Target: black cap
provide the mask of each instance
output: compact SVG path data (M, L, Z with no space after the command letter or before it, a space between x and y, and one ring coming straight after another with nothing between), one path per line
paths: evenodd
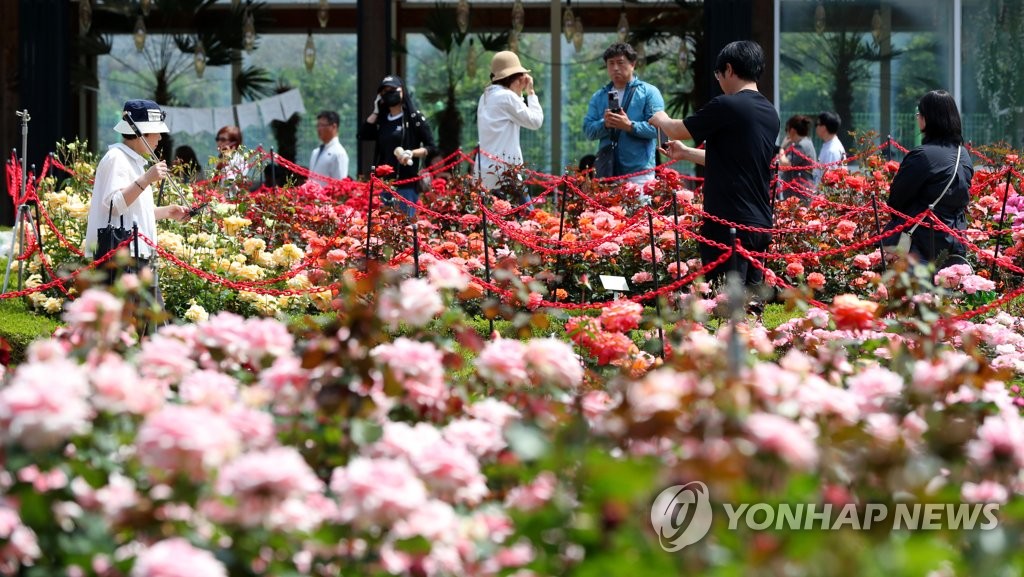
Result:
M378 88L378 93L386 87L402 88L403 84L402 80L399 76L395 75L387 75L381 82Z

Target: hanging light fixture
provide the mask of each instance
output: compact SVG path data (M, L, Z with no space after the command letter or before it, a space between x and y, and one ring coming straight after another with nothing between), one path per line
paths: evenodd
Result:
M206 59L205 50L201 39L197 38L194 53L193 63L197 78L202 79L206 68Z
M519 50L519 34L512 29L509 36L508 46L508 50L518 54Z
M247 0L246 10L243 22L243 47L246 51L251 53L255 44L256 34L254 17L250 3L250 0Z
M572 42L574 34L574 20L575 22L573 11L571 5L571 0L567 0L566 6L563 13L563 34L567 42Z
M573 44L576 51L580 51L583 47L584 31L582 20L580 16L576 16L574 19L573 34Z
M317 14L317 18L321 28L326 28L329 18L329 5L328 0L320 0Z
M689 49L689 36L683 36L681 40L679 49L677 55L677 66L678 70L681 74L685 74L689 67L690 52Z
M641 70L645 67L646 63L646 52L645 43L640 42L635 48L637 56L636 69Z
M140 13L136 21L133 31L133 39L137 51L142 52L145 46L146 36L146 29L143 17Z
M825 29L825 9L823 4L820 1L815 9L814 15L814 19L815 31L819 34L823 33Z
M151 0L140 0L140 6L143 16L149 16L150 11L151 7Z
M92 20L92 11L91 0L80 0L79 7L79 19L80 33L83 35L87 34L91 26Z
M466 72L468 77L472 78L476 76L477 68L477 54L475 45L473 39L470 39L469 46L467 51Z
M629 33L629 22L626 14L624 2L620 12L620 17L618 21L617 29L619 41L624 43Z
M522 0L516 0L513 4L511 20L513 30L518 34L522 32L524 26L525 14Z
M468 31L469 25L469 14L470 8L468 0L460 0L456 9L456 21L459 32L464 34Z
M303 54L304 63L307 71L312 71L316 60L316 48L314 43L313 36L310 29L308 32Z
M871 25L872 35L876 46L879 42L881 37L882 31L882 19L880 14L880 10L875 9L871 21Z

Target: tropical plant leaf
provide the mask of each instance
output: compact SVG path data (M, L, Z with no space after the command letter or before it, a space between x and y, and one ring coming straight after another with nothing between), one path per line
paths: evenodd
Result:
M276 84L265 68L254 66L249 66L242 69L235 79L235 84L236 88L243 99L251 100L255 100L261 97L275 94L276 90Z

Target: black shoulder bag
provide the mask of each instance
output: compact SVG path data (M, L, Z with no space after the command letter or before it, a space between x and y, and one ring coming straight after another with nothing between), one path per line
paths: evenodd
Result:
M115 228L111 222L113 201L111 201L108 216L108 222L106 227L100 228L97 232L97 247L94 255L94 259L99 259L106 255L132 236L132 231L124 227L124 216L120 215L120 226Z
M597 153L594 166L597 177L610 177L618 175L617 156L617 149L620 132L618 129L613 129L610 138L610 143L600 148ZM633 93L633 89L629 88L621 106L623 111L627 111Z

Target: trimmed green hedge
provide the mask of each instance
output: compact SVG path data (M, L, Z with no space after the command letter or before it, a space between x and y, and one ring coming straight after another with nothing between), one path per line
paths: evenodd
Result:
M47 317L30 312L25 302L19 298L0 299L0 336L12 346L11 357L12 364L18 364L24 360L26 351L29 344L38 338L51 335L60 324L56 321Z

